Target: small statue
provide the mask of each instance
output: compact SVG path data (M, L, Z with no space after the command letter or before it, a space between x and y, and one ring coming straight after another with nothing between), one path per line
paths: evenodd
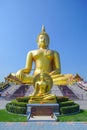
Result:
M34 88L35 86L34 91L29 97L30 97L29 102L30 104L35 103L42 103L40 104L47 103L56 103L56 96L53 94L51 94L52 80L52 79L48 74L42 73L38 75L33 79L35 79L34 84Z
M20 70L16 73L15 74L13 73L11 74L6 78L8 81L15 82L18 84L22 84L20 83L27 84L33 84L33 80L34 76L38 75L39 74L43 71L45 73L49 74L53 80L53 84L56 85L65 85L73 83L73 80L75 83L75 76L71 74L61 74L61 70L60 57L58 52L53 50L51 50L49 49L49 45L50 39L48 35L45 31L45 27L43 25L42 27L42 31L38 36L37 38L38 48L37 50L29 51L27 55L26 64L25 68L24 68ZM32 68L32 64L34 61L35 66L34 70L34 74L33 75L29 75L30 71L31 73Z

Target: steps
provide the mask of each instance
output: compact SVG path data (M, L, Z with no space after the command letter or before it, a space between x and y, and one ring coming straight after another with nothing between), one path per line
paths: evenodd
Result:
M82 99L87 100L87 91L85 91L85 90L80 88L78 85L79 84L75 84L69 87L71 89L74 94L75 92L75 94L78 98L82 100Z
M33 93L34 89L34 87L33 86L29 86L29 87L26 93L25 92L25 96L28 96Z
M73 99L78 99L77 95L71 90L71 85L70 87L66 86L61 86L60 89L64 97L65 96L70 97L68 98L75 100Z
M57 96L63 96L63 95L59 87L57 86L53 86L51 90L51 93L56 95Z
M30 117L29 122L34 122L32 121L37 122L55 122L56 121L55 117L53 118L50 116L32 116L34 117Z

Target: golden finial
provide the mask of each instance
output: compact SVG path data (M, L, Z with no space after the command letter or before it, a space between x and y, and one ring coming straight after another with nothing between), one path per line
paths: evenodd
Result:
M46 26L42 25L42 32L45 32L45 27Z

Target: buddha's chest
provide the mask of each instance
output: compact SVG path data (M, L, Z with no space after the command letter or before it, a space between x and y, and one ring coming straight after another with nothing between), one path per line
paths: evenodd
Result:
M47 84L43 81L42 81L40 82L39 83L39 87L40 85L43 89L46 85Z
M49 50L45 50L43 51L39 50L33 54L33 58L36 59L51 59L52 61L53 57L53 52Z

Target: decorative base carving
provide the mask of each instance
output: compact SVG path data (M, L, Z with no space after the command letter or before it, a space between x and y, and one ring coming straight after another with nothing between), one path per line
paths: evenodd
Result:
M31 115L34 116L49 116L53 115L53 107L32 107L31 110Z

